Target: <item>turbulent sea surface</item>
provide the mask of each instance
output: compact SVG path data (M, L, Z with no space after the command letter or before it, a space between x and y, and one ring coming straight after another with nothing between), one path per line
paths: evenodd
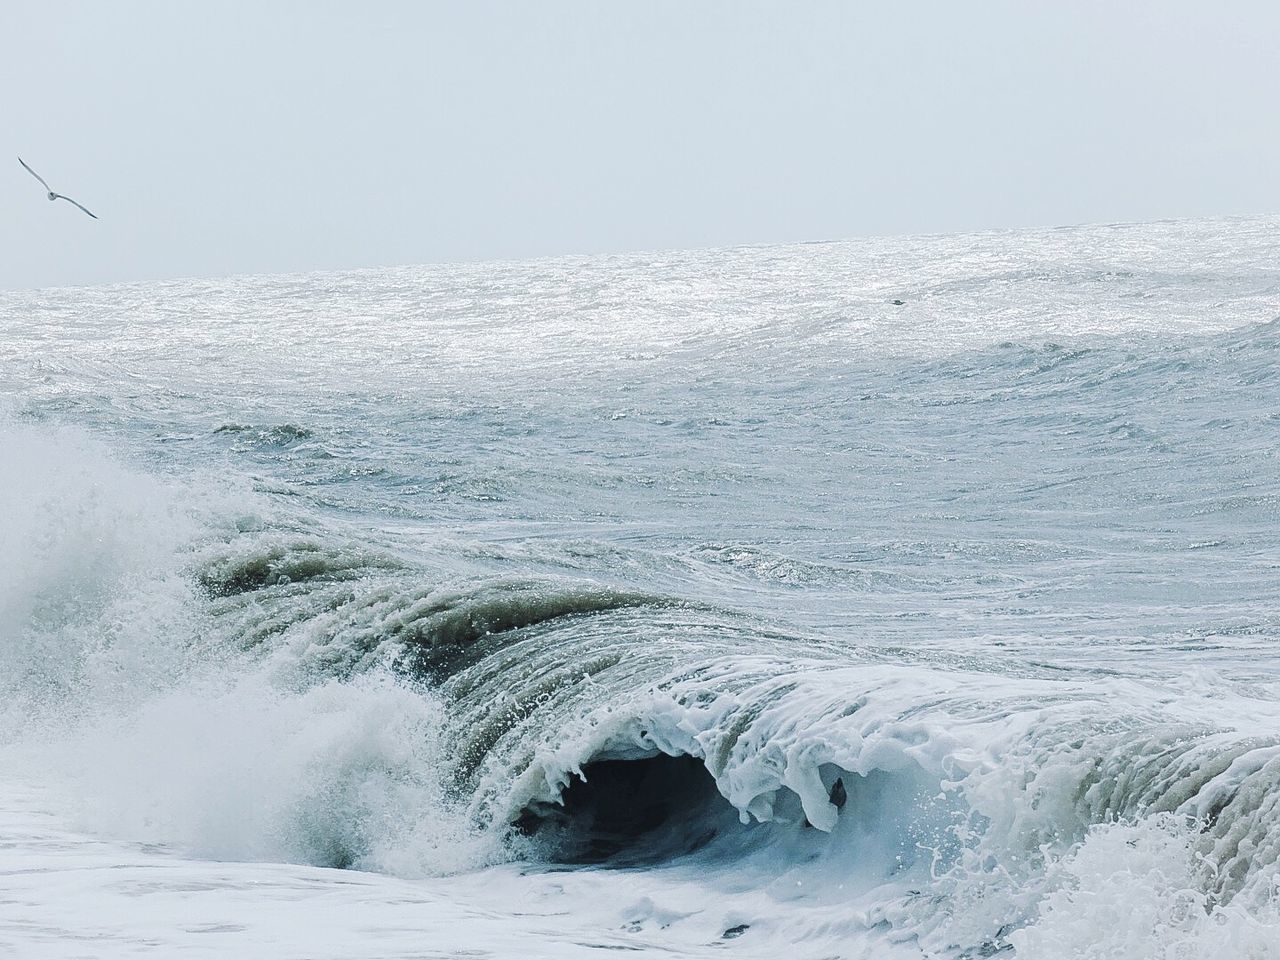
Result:
M606 957L895 958L1280 957L1280 218L1170 223L0 293L0 955L16 957Z

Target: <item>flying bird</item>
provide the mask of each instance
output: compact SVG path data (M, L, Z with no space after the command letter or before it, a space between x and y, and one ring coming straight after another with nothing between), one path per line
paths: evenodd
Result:
M70 202L92 218L97 219L96 215L79 203L71 198L52 191L47 182L19 157L19 163L43 185L48 193L48 199L51 201L62 199Z

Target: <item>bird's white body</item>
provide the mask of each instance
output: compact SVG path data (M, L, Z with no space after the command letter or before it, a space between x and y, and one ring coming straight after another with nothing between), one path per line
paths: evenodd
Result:
M19 163L46 188L48 200L53 201L60 199L66 200L74 205L86 214L94 219L98 219L96 215L79 203L71 198L52 191L47 182L27 164L19 157Z

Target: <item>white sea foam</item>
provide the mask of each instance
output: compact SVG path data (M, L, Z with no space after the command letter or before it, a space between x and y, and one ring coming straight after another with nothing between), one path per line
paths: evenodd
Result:
M1090 960L1113 957L1236 958L1258 960L1280 957L1280 912L1273 897L1249 910L1242 904L1217 904L1203 892L1203 864L1197 862L1197 833L1191 824L1166 814L1135 824L1110 824L1093 827L1086 839L1066 856L1050 864L1053 890L1039 903L1031 924L1009 936L1020 957L1046 960L1069 957Z
M440 703L430 694L378 670L347 682L301 675L295 664L255 658L222 645L189 572L201 542L224 532L200 526L219 517L232 529L239 518L223 495L186 490L122 465L102 444L74 431L7 426L0 438L8 455L0 464L1 512L15 521L4 526L1 641L5 731L10 771L59 780L73 798L63 810L75 823L106 835L176 845L213 859L282 860L378 869L410 876L475 867L490 856L447 801L440 755Z
M180 571L178 554L197 528L172 486L121 466L102 444L71 428L0 425L0 517L0 676L6 737L37 720L47 723L80 710L86 701L135 700L139 690L164 688L180 665L190 637L191 591Z
M282 689L260 674L251 673L227 683L207 682L183 686L149 702L131 715L101 723L71 743L44 749L42 759L69 773L75 791L87 800L75 812L76 823L102 834L173 845L209 859L283 861L383 871L405 876L440 874L482 864L494 852L485 848L446 797L439 730L441 706L435 699L385 676L370 675L348 683L330 681L299 691Z

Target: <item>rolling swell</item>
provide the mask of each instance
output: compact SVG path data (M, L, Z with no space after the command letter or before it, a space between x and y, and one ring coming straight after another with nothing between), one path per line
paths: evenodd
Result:
M377 661L389 662L416 679L439 683L510 642L507 635L541 624L608 611L672 603L655 596L596 585L542 579L487 578L463 585L447 580L430 584L431 574L393 556L350 545L328 546L308 539L267 537L249 545L238 544L203 558L194 577L211 598L214 611L239 646L254 647L270 642L271 647L287 649L314 669L346 675Z

